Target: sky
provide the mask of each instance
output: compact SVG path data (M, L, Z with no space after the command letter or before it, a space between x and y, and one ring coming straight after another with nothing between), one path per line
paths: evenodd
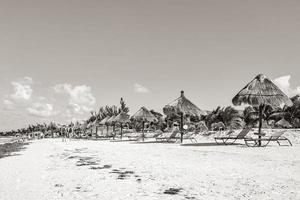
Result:
M53 0L49 1L37 0L0 0L0 130L7 130L24 127L31 123L55 121L61 123L88 118L91 110L98 110L100 106L111 105L118 105L122 96L133 114L142 106L162 112L162 107L181 95L179 91L184 90L187 97L203 110L210 110L220 106L232 105L231 100L235 94L258 74L263 73L271 79L290 96L300 93L300 1L264 0L243 1L237 0L153 0L149 1L143 0L91 0L87 1L77 0Z

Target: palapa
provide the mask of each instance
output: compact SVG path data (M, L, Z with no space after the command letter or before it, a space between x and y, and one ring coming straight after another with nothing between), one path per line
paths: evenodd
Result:
M176 99L172 102L168 104L163 108L163 112L167 115L173 114L180 114L181 116L181 124L180 128L181 136L181 143L183 140L183 117L187 115L192 116L200 116L207 115L207 113L199 108L188 99L185 97L184 92L185 91L181 91L181 93L180 97Z
M185 91L181 91L181 93L180 97L176 99L172 102L166 105L163 109L164 113L167 115L171 114L172 113L181 113L184 115L197 116L206 115L207 113L199 108L188 99L185 97L184 92Z
M105 122L108 124L113 124L115 121L115 117L117 116L112 115L114 116L112 116Z
M99 124L104 125L108 122L107 121L110 117L111 116L107 116L101 120Z
M114 115L112 116L106 121L107 127L109 126L107 125L112 125L113 127L113 134L115 137L115 117L117 116ZM114 137L113 138L114 140Z
M141 107L132 117L133 118L139 120L145 121L152 122L156 120L157 120L155 116L146 108L145 107Z
M152 122L157 120L155 116L146 108L145 107L141 107L132 117L134 119L138 120L142 120L142 133L143 133L142 137L144 140L144 132L145 122Z
M129 115L123 112L120 113L116 116L114 120L116 123L120 123L121 129L121 140L122 138L122 133L123 133L122 131L123 127L123 123L126 123L130 121L129 119L130 117Z
M257 76L249 83L234 97L232 101L234 105L238 106L242 104L248 104L254 106L269 105L274 108L279 107L283 104L284 104L291 107L292 103L288 96L284 93L268 78L263 74L260 74Z
M115 118L114 121L120 123L126 123L130 121L129 118L131 117L129 115L123 112L119 113Z
M249 83L234 97L232 101L234 105L238 106L244 104L246 104L254 106L259 107L259 129L258 136L259 134L259 139L261 138L261 130L263 117L263 113L266 106L268 105L274 108L279 107L285 104L285 105L290 106L293 104L286 94L285 94L268 78L264 75L263 74L259 74ZM259 147L261 144L260 140L259 141Z
M107 131L108 134L109 127L107 122L110 118L110 116L107 116L101 120L99 124L102 125L106 125Z

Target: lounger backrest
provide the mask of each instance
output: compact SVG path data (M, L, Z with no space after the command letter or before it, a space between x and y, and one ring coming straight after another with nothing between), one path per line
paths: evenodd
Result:
M237 136L237 138L241 138L241 139L245 138L245 137L249 132L252 128L253 127L245 127Z
M170 138L172 138L176 137L176 136L179 132L179 130L175 130L177 129L173 130L170 136Z
M276 139L282 136L286 131L281 131L273 133L270 137L273 139Z

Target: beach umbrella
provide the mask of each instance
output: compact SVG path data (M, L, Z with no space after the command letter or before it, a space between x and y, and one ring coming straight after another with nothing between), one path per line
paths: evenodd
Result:
M99 123L101 125L106 125L107 121L110 117L111 116L106 116L106 117L102 119Z
M167 115L176 114L180 114L181 118L181 127L180 125L181 133L181 143L183 139L183 118L185 115L194 116L198 116L207 115L206 111L204 111L199 108L188 99L185 97L184 92L185 91L181 91L181 93L180 97L179 97L170 103L166 105L163 109L163 112Z
M115 120L115 117L117 116L114 115L110 117L106 122L108 124L112 124L110 125L114 124Z
M144 130L145 122L152 122L156 120L157 120L155 116L146 108L145 107L141 107L132 117L132 118L137 120L141 120L143 124L142 123L143 138L144 140Z
M107 125L112 125L113 127L113 134L115 131L115 117L117 116L114 115L110 117L106 122Z
M111 116L107 116L101 120L99 124L102 125L106 125L107 127L107 134L108 132L109 127L107 122L110 117Z
M259 74L249 83L234 97L232 101L235 106L240 106L238 105L247 104L259 108L259 129L258 136L260 140L261 136L261 131L263 119L263 113L267 105L273 108L279 107L283 105L291 106L293 104L286 94L285 94L268 78L264 74ZM259 146L261 145L261 141L259 140Z
M123 123L126 123L130 121L130 119L129 121L130 116L124 112L119 113L117 116L116 116L114 120L116 123L120 123L121 129L121 140L122 138L122 130L123 126L122 128Z
M92 123L92 129L93 131L93 128L95 128L96 138L99 136L97 134L98 130L99 120L97 117ZM91 130L91 134L92 132Z

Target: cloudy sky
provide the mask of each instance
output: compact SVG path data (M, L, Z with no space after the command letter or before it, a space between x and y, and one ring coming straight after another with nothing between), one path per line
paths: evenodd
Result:
M108 1L94 0L85 1L79 0L53 0L49 1L33 0L0 0L0 95L1 100L0 129L4 130L21 127L29 123L54 120L60 122L85 118L91 110L97 110L100 106L118 104L120 97L124 97L133 114L141 105L160 111L163 106L179 96L180 90L184 90L187 96L202 109L211 109L219 106L231 105L231 99L239 90L257 74L264 73L273 80L290 96L300 93L300 1L286 0L228 1L216 0L136 0Z

